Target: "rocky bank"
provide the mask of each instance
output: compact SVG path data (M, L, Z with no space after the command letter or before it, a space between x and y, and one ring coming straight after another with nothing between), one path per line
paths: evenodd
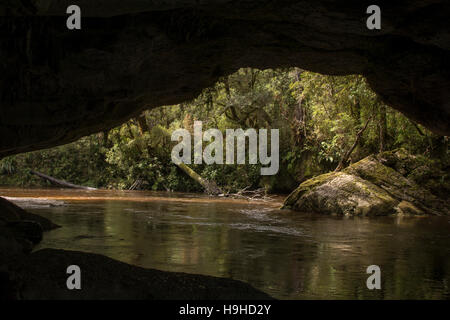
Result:
M448 198L450 193L449 172L448 166L427 160L423 157L409 154L403 149L391 151L369 156L339 172L333 172L321 175L305 181L286 198L283 208L299 211L323 213L332 215L363 216L396 215L450 215L450 204Z

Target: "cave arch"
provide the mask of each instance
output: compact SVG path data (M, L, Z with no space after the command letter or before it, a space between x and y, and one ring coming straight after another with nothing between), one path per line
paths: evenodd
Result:
M270 68L294 66L321 73L334 75L363 74L374 89L386 103L438 134L450 135L450 27L447 22L450 15L450 3L443 0L379 2L383 17L381 30L367 30L365 22L367 1L314 1L233 1L227 0L131 1L83 0L78 2L83 11L83 29L75 31L66 30L65 13L69 1L43 0L25 1L7 1L0 6L0 158L7 155L50 147L70 142L86 135L113 127L149 108L179 103L193 98L204 88L211 86L221 77L232 73L241 67Z

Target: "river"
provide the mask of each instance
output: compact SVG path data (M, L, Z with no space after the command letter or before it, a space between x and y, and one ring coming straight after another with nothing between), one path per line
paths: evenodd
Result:
M21 189L1 188L0 196L23 198L16 202L29 211L46 217L63 227L46 233L36 250L47 247L99 253L121 261L142 267L231 278L244 281L276 298L284 299L450 299L450 217L402 218L395 217L357 218L336 217L280 210L281 197L270 203L209 197L197 194L133 191L115 191L105 190L91 191L48 189ZM368 290L366 286L366 268L373 264L381 267L381 290Z

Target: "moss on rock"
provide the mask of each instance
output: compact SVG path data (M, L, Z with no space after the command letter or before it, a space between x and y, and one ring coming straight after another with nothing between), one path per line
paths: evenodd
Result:
M424 180L428 180L426 174L421 174L418 180L418 170L425 170L426 162L423 158L410 155L403 149L396 150L369 156L351 165L341 172L332 172L315 177L304 182L287 197L283 207L299 211L316 212L328 214L369 216L397 214L408 215L420 215L424 214L443 215L450 215L450 206L447 199L440 198L428 188ZM429 179L435 176L429 174Z

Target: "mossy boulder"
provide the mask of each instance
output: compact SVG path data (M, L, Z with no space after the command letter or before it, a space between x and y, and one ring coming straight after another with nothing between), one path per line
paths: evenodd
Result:
M351 165L341 172L333 172L321 175L305 181L295 190L286 199L283 207L299 211L314 212L336 215L354 215L369 216L399 214L404 215L422 215L426 214L441 215L450 215L450 205L447 199L441 197L426 183L435 178L440 169L436 165L428 179L424 172L432 166L422 157L417 157L409 154L403 149L391 151L369 156ZM422 171L420 175L416 172L420 167Z

